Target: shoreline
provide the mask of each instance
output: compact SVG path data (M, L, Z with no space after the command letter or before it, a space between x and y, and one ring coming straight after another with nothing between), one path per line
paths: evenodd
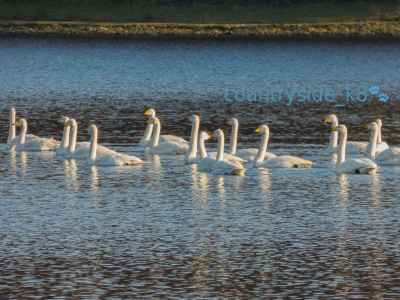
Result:
M374 40L400 41L400 22L379 21L369 22L329 23L257 24L199 24L177 23L123 23L89 22L76 22L4 21L0 21L0 36L60 37L65 38L110 38L133 39L189 39L212 40L238 40L242 39L251 40L334 40L338 41L355 40L376 41Z

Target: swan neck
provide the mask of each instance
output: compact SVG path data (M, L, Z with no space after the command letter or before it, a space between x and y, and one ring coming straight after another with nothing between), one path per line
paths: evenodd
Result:
M223 161L224 159L224 134L222 131L218 136L218 147L216 159L218 161Z
M15 126L16 120L16 113L14 108L13 107L10 111L9 124L9 130L7 144L11 144L14 140L16 136L16 124Z
M378 124L378 129L377 140L377 144L381 144L382 142L382 125L380 124Z
M160 135L161 129L161 125L159 120L157 118L154 124L153 136L152 143L152 147L157 147L159 144Z
M337 159L337 165L339 165L345 162L346 154L347 135L347 131L344 131L340 136L340 140L338 148Z
M269 130L265 130L263 135L262 138L261 143L256 156L255 158L255 162L258 163L264 161L267 150L269 138Z
M377 143L379 135L379 128L373 128L370 135L370 140L368 146L367 153L369 159L374 160L376 156L377 147Z
M232 155L236 155L237 149L238 133L238 129L239 125L237 121L235 119L232 124L231 139L230 148L230 152Z
M203 159L207 157L208 156L205 144L205 139L201 138L199 140L199 147L200 157Z
M64 149L68 148L69 144L70 132L70 125L68 124L67 123L64 127L62 139L61 144L61 148L65 148Z
M90 147L90 159L91 161L95 161L96 160L97 150L98 131L97 129L98 128L92 128L91 140Z
M144 142L150 142L153 131L153 126L154 128L153 124L149 123L151 124L147 124L144 134L143 139Z
M77 141L78 127L78 126L76 122L73 122L72 126L72 130L70 134L69 143L69 152L71 153L75 152L76 148Z
M332 131L330 136L329 147L332 149L337 148L338 144L338 131L336 130L337 131ZM332 129L337 128L339 124L337 118L334 118L331 124L331 127Z
M21 120L21 131L20 140L20 144L25 144L26 140L27 128L28 127L27 122L26 120Z
M193 120L192 124L191 137L190 150L189 148L188 158L194 159L197 155L198 141L199 133L199 129L200 123L199 125L199 120L197 117Z

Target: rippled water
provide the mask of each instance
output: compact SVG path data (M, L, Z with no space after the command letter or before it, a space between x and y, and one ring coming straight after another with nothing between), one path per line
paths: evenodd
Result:
M398 299L400 294L399 205L400 168L382 168L376 176L337 176L327 165L322 150L329 134L321 121L324 114L334 109L350 127L350 137L365 139L367 135L359 125L376 117L384 117L385 139L392 143L399 142L398 107L345 107L325 106L267 107L262 103L246 104L216 102L224 87L261 87L267 82L311 82L318 85L342 85L346 82L378 82L395 91L400 83L398 54L400 48L395 44L372 45L366 44L346 45L302 43L247 43L81 41L2 39L0 43L0 100L3 108L0 115L1 141L6 140L7 110L16 104L18 115L28 117L30 132L44 136L60 136L59 115L76 117L81 125L80 140L87 139L87 124L93 120L99 125L101 141L120 151L141 156L147 163L142 166L118 168L92 167L81 161L64 161L50 153L0 153L0 298L116 299L121 298L156 299L162 298L325 299ZM149 105L156 106L163 122L163 130L189 137L188 116L193 112L200 112L204 129L227 128L224 121L235 114L241 121L241 145L253 145L259 141L252 131L261 122L269 123L272 133L271 152L300 155L317 163L311 170L285 170L249 169L245 177L215 176L197 172L196 167L184 164L182 157L146 156L135 146L144 128L143 108Z

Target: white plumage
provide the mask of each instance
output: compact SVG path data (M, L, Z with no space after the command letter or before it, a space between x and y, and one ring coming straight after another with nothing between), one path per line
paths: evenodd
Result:
M157 117L153 117L149 119L149 122L152 122L154 126L151 143L148 149L147 148L147 152L151 154L172 154L170 155L186 154L189 150L189 144L186 140L178 138L179 137L166 139L162 142L160 142L161 123Z
M60 142L52 138L44 138L29 134L27 134L28 124L25 118L20 118L16 124L19 127L21 127L21 132L19 136L14 139L12 143L14 143L17 151L30 151L34 152L39 151L52 151L56 150L59 146Z
M353 155L362 154L366 154L368 150L368 142L356 141L347 141L346 150L348 154L355 154ZM382 123L381 119L377 119L376 122L378 124L379 128L376 152L378 154L384 151L389 148L388 144L382 141ZM328 147L328 151L334 154L337 150L338 142L338 131L332 130L330 137L330 141ZM324 120L326 124L331 124L331 129L336 129L339 125L338 117L334 114L330 114Z
M347 133L347 129L345 125L339 125L337 129L340 137L339 141L338 150L337 157L338 155L336 166L336 174L372 174L376 173L377 169L377 165L371 159L367 158L358 158L346 160L346 153Z
M100 166L113 166L136 165L144 163L140 158L130 155L122 154L108 148L104 147L98 147L98 128L94 125L89 126L89 132L91 136L89 157L91 163Z
M267 157L267 150L269 139L269 135L270 131L268 125L260 125L255 131L262 134L262 140L256 156L253 162L254 167L277 168L309 168L312 166L312 162L299 157L286 155L282 156L277 156L271 153Z
M205 146L205 140L209 139L210 137L207 132L203 131L200 135L199 143L200 153L201 158L197 160L198 170L204 172L211 173L217 175L235 175L240 176L245 174L245 170L242 164L236 161L229 161L224 158L224 134L222 130L219 129L215 131L215 135L218 139L218 150L217 155L215 159L208 156Z
M156 113L155 109L151 108L145 110L144 115L144 116L148 117L148 121L146 127L144 135L141 139L139 143L142 146L147 147L151 147L152 142L152 138L154 134L154 126L153 121L152 119L156 117ZM165 143L186 144L190 144L186 140L181 137L180 137L173 135L160 135L159 138L159 144ZM165 150L168 151L170 150Z

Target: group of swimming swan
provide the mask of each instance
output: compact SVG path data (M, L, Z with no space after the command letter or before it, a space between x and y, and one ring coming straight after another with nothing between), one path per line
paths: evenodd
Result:
M196 115L191 115L191 134L189 142L182 138L174 135L161 135L161 121L157 118L155 109L150 108L145 110L144 114L147 118L147 125L140 143L147 153L154 154L185 155L185 162L191 164L197 164L199 171L212 173L220 175L244 175L246 167L263 168L312 168L313 162L296 156L286 155L279 156L267 151L270 133L269 127L264 124L256 128L255 132L261 136L261 142L258 148L237 149L238 141L239 123L236 118L230 119L229 123L232 127L230 146L230 153L225 153L225 134L220 128L211 133L200 130L200 117ZM87 160L91 164L102 166L118 166L143 164L143 160L135 156L120 153L98 144L98 130L95 124L89 125L90 142L77 142L78 132L78 124L74 118L63 117L60 121L64 124L62 139L58 141L52 138L44 138L28 134L28 124L25 118L16 119L16 109L11 107L7 148L19 151L55 151L57 156L67 159ZM326 150L332 155L332 159L335 163L335 170L337 174L373 174L378 170L378 165L400 165L400 148L389 147L382 139L382 121L378 119L367 126L370 132L370 142L359 142L347 141L347 129L345 125L339 124L337 116L332 114L325 118L325 123L330 124L331 132L329 144ZM205 143L213 137L218 140L217 152L208 152ZM351 154L362 155L363 157L346 159L346 151ZM20 132L17 137L16 128L20 128Z

